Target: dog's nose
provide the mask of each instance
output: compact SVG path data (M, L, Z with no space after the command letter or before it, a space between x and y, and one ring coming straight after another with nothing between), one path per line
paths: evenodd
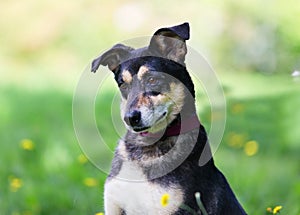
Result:
M127 124L128 125L133 126L131 127L136 126L140 123L141 119L141 112L136 110L135 110L133 111L132 111L128 113L127 112L124 118L124 120Z

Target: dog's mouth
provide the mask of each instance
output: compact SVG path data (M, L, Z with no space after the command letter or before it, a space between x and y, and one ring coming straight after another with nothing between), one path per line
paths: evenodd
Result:
M144 127L133 127L132 129L136 132L143 132L147 131L150 127L148 126Z
M165 120L167 113L166 111L164 112L157 118L153 124L154 125L148 126L134 126L132 127L133 131L137 132L139 133L153 130L154 127L159 124L163 121Z

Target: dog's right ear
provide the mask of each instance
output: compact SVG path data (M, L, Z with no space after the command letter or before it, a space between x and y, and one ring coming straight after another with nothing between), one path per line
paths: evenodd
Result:
M126 59L126 58L130 52L130 51L134 50L133 48L126 46L122 44L117 44L107 51L101 55L97 58L92 61L91 72L96 72L100 65L107 66L113 72L115 72L116 69L122 61Z
M150 44L148 48L150 52L156 56L161 57L167 58L176 62L180 63L184 65L185 57L187 53L187 49L186 42L190 37L190 31L189 24L187 23L183 23L183 24L171 27L163 28L160 29L156 31L151 39Z

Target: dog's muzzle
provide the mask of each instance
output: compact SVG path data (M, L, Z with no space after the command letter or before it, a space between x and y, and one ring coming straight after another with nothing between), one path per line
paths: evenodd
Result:
M139 132L139 131L143 131L149 128L149 127L144 126L142 122L141 112L138 110L133 110L133 111L126 113L124 117L124 120L127 125L133 128L134 131Z

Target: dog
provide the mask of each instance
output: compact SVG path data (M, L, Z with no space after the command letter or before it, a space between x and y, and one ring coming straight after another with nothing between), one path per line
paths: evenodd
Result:
M111 170L105 183L104 194L105 215L131 215L154 214L166 215L173 214L191 214L191 210L196 214L204 214L196 200L195 193L200 193L200 199L208 215L241 215L246 214L236 198L225 177L215 166L210 150L206 150L205 154L211 157L205 165L200 166L198 162L205 146L208 142L206 131L199 121L196 113L194 85L185 65L185 59L187 52L186 42L190 36L189 23L184 23L172 27L160 28L153 35L148 46L137 49L121 44L117 44L94 60L91 66L91 71L96 72L100 65L107 66L113 73L121 93L121 116L127 129L127 133L118 143L112 163ZM167 204L161 205L161 198L165 193L168 197Z

